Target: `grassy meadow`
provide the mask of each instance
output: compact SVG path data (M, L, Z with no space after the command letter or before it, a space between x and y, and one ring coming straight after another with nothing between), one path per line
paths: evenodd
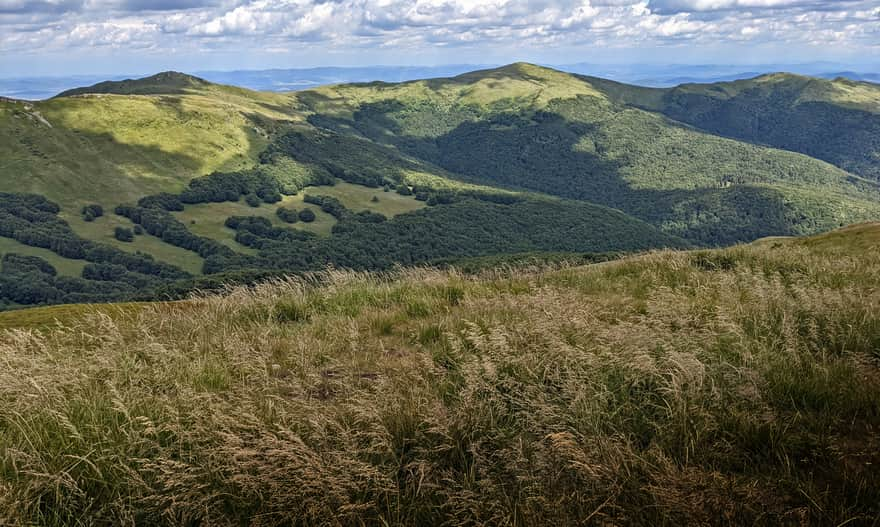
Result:
M239 252L250 253L251 249L234 241L235 231L225 226L226 219L232 216L250 216L263 217L271 221L276 226L302 229L320 235L329 235L336 220L330 215L320 210L317 206L303 204L302 195L293 196L285 196L279 204L262 204L258 207L251 207L242 200L235 202L211 203L188 205L184 211L173 214L180 221L186 224L188 229L193 233L220 241ZM300 222L293 224L288 224L279 219L276 213L278 206L294 207L298 210L305 208L311 208L317 217L312 223Z
M60 274L70 276L80 276L86 263L84 260L77 260L63 257L47 249L29 246L10 238L0 237L0 257L8 253L12 253L29 256L35 256L43 259L50 263L57 271Z
M357 212L367 210L380 213L389 218L401 214L425 208L425 203L418 201L412 196L403 196L393 192L385 192L379 189L338 181L334 186L309 186L297 195L284 196L281 202L274 204L262 204L258 207L250 207L243 201L187 205L184 211L174 213L176 218L186 224L188 229L195 234L220 241L239 252L251 254L253 250L234 241L235 231L225 226L226 219L232 216L252 216L265 217L277 226L304 230L322 236L329 236L333 226L337 221L333 216L321 210L318 206L304 202L303 198L306 194L331 196L339 200L347 209ZM312 222L297 221L293 224L285 223L277 217L276 212L279 206L289 207L299 211L307 208L312 210L317 218ZM375 195L377 201L372 200Z
M84 238L97 242L110 245L127 252L134 252L141 251L152 255L158 260L174 265L193 274L200 274L204 260L197 253L166 243L160 238L146 234L136 236L132 242L121 242L114 235L114 229L118 226L131 229L134 225L130 220L112 213L108 213L90 222L86 222L80 215L66 214L62 216L69 224L75 233Z
M35 103L0 101L0 184L3 190L41 194L55 201L72 214L84 205L97 202L109 210L120 203L160 192L180 192L190 179L219 170L237 170L251 167L274 133L296 118L285 111L289 99L286 95L252 92L235 88L210 85L203 89L165 95L95 95L56 98Z
M170 304L60 307L53 325L44 309L0 315L0 488L0 524L21 525L707 525L873 525L880 512L880 248L857 243L851 230L826 235L821 248L809 240L781 239L715 251L657 252L592 266L512 267L472 274L426 269L402 269L384 276L332 271ZM862 225L857 239L878 235L880 225Z
M397 215L415 211L426 207L425 203L417 200L412 195L404 196L392 191L386 192L382 189L372 188L361 185L348 183L340 180L334 186L318 186L305 189L304 194L324 195L336 198L348 209L355 212L368 211L379 213L389 218ZM376 201L372 201L375 196Z

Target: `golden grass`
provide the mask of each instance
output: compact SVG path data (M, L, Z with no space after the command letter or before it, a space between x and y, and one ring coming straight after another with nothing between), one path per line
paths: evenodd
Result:
M56 327L63 327L83 317L99 312L103 315L115 317L136 312L153 304L147 303L119 303L111 305L101 304L77 304L57 305L0 312L0 330L44 330Z
M0 345L0 525L546 525L870 524L880 513L880 273L880 250L833 254L788 244L693 252L659 252L599 266L553 269L511 268L470 276L421 268L377 275L333 271L195 298L184 304L156 304L104 315L103 308L63 320L63 328L6 330Z

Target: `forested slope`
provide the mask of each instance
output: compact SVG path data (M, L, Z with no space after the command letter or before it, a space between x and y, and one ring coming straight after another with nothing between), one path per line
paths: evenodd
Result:
M357 134L438 166L467 181L525 189L613 206L697 243L722 244L748 240L771 233L803 234L875 217L878 211L878 184L807 156L719 137L637 107L638 99L651 100L651 91L620 86L613 96L608 94L610 83L592 84L585 79L526 64L515 65L444 80L420 81L395 85L373 84L325 88L298 96L311 110L310 123L342 135ZM302 142L296 154L303 157L308 148L322 148ZM513 86L507 92L500 86Z

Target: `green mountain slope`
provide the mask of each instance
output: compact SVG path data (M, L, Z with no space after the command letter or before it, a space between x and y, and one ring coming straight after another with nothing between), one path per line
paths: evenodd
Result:
M289 97L194 82L185 86L178 82L161 84L152 82L146 92L162 92L151 95L84 94L31 103L6 99L0 100L0 191L34 192L46 196L73 210L86 203L97 202L109 207L161 191L180 191L191 178L219 170L234 170L252 166L279 126L294 118L285 108ZM144 86L139 83L124 91L135 92Z
M163 95L176 94L174 93L184 94L194 90L201 90L210 88L213 84L197 77L177 72L167 71L148 77L137 79L128 79L120 81L104 81L88 87L77 88L61 92L56 98L90 94L146 95L156 94Z
M672 118L712 133L802 153L824 160L852 173L880 181L880 85L843 79L828 80L788 74L771 74L748 80L709 84L690 84L668 89L652 89L629 87L601 81L603 92L619 101L663 113Z

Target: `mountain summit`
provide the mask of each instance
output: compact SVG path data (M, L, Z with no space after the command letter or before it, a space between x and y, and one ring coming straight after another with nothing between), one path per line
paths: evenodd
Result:
M76 88L62 92L55 97L66 97L79 95L94 94L143 95L184 93L188 90L203 88L211 85L211 83L198 77L183 73L172 71L166 71L147 77L136 79L127 79L120 81L106 81L87 87Z

